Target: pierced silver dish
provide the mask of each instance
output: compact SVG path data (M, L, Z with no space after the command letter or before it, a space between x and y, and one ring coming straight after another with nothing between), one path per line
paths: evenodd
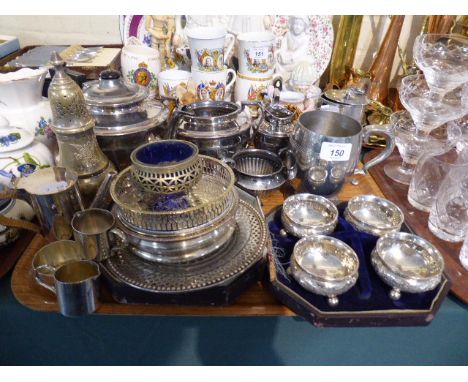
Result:
M392 299L397 300L401 297L401 292L416 293L426 292L435 288L441 281L444 265L443 257L437 249L430 243L424 239L412 234L401 232L387 234L380 238L371 254L371 260L374 268L384 282L393 288L389 294Z
M237 192L234 187L235 177L229 166L216 159L199 155L203 169L201 179L190 189L179 195L168 195L162 197L146 191L132 175L131 166L124 170L115 177L110 188L110 192L112 199L116 205L116 212L119 218L138 230L151 231L175 231L199 227L212 221L227 213L233 204L238 202Z
M236 226L231 239L226 245L209 256L203 257L188 263L175 264L152 262L146 261L127 250L120 251L118 255L110 258L102 264L113 278L126 285L140 290L155 293L183 293L201 290L212 287L222 285L239 276L265 256L267 248L267 230L264 218L257 209L246 202L241 201L235 215Z
M234 154L232 158L224 160L232 167L237 178L237 184L242 188L258 194L267 192L279 188L288 180L294 179L297 173L297 169L294 156L287 154L284 162L278 155L267 150L253 149L245 149Z
M132 171L137 180L146 191L161 194L170 194L185 191L194 186L200 179L202 175L202 165L198 155L198 147L194 144L190 142L179 140L163 140L144 144L138 147L131 153Z
M343 242L335 238L322 235L317 235L312 237L303 238L296 243L291 260L291 264L288 271L303 288L311 292L328 297L328 302L330 306L336 306L339 302L337 296L344 293L354 286L358 278L359 261L357 256L353 249Z
M325 235L332 233L337 225L339 213L335 205L325 197L304 193L290 196L285 201L283 205L281 217L284 229L281 233L284 237L288 233L300 238L319 234Z
M388 233L400 231L402 225L404 221L404 215L400 208L395 204L385 199L372 195L361 195L352 198L348 203L344 213L345 218L356 230L377 236L382 236Z

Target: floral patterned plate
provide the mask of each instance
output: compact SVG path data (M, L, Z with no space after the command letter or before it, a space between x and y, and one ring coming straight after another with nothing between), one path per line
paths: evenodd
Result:
M291 44L293 50L294 45L299 39L295 41L293 34L290 33L290 21L293 21L292 18L298 18L302 20L306 23L305 29L302 33L304 34L304 40L308 46L307 52L302 56L293 58L294 63L299 62L305 58L311 63L317 75L317 80L324 73L330 61L333 47L334 33L330 16L296 16L276 15L272 24L272 32L276 37L276 48L277 52L281 51L285 44ZM289 41L289 36L293 36Z
M145 24L145 15L124 15L120 17L120 31L122 40L124 45L126 45L130 37L134 37L138 39L141 43L147 46L151 46L151 34L146 31Z

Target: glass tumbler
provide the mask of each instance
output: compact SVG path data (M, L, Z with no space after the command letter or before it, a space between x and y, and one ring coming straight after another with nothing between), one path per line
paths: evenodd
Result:
M441 185L438 193L430 211L428 226L432 233L443 240L453 242L462 242L465 238L465 233L468 226L468 173L466 168L452 168Z
M461 147L459 148L453 148L446 152L438 155L430 154L425 154L418 162L411 180L408 195L408 200L411 205L421 211L429 212L433 204L440 187L446 176L452 169L458 169L463 173L468 174L468 147Z

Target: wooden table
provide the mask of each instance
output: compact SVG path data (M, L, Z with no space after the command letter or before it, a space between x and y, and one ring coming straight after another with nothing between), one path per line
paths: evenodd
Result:
M178 316L186 315L191 316L295 316L293 312L279 303L261 283L257 283L239 297L235 304L227 306L192 306L170 305L122 304L115 302L110 295L109 291L103 288L101 298L102 303L96 314ZM57 312L58 308L55 297L52 293L39 286L34 280L31 270L32 257L45 243L41 236L36 235L18 262L12 277L12 290L15 297L21 304L33 310L47 312ZM345 201L356 195L367 194L383 195L376 183L370 176L357 176L360 181L358 187L347 183L338 195L339 199ZM284 197L293 189L289 186L275 192L266 199L262 200L265 215L277 206L283 203ZM292 184L297 187L297 181Z

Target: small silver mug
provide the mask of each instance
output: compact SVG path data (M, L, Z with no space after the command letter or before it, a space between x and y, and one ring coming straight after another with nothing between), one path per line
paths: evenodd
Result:
M85 210L76 212L73 217L71 223L74 239L80 244L86 258L92 260L99 262L103 261L110 257L113 253L111 235L117 236L121 242L125 240L120 231L114 228L115 224L115 219L112 213L106 210L97 208L91 208Z
M44 287L56 294L61 315L68 317L76 317L89 314L95 312L99 306L99 283L100 271L99 267L95 262L88 260L78 260L69 262L56 269L49 265L43 265L38 268L46 268L53 272L54 286L49 285L36 278L37 282Z

